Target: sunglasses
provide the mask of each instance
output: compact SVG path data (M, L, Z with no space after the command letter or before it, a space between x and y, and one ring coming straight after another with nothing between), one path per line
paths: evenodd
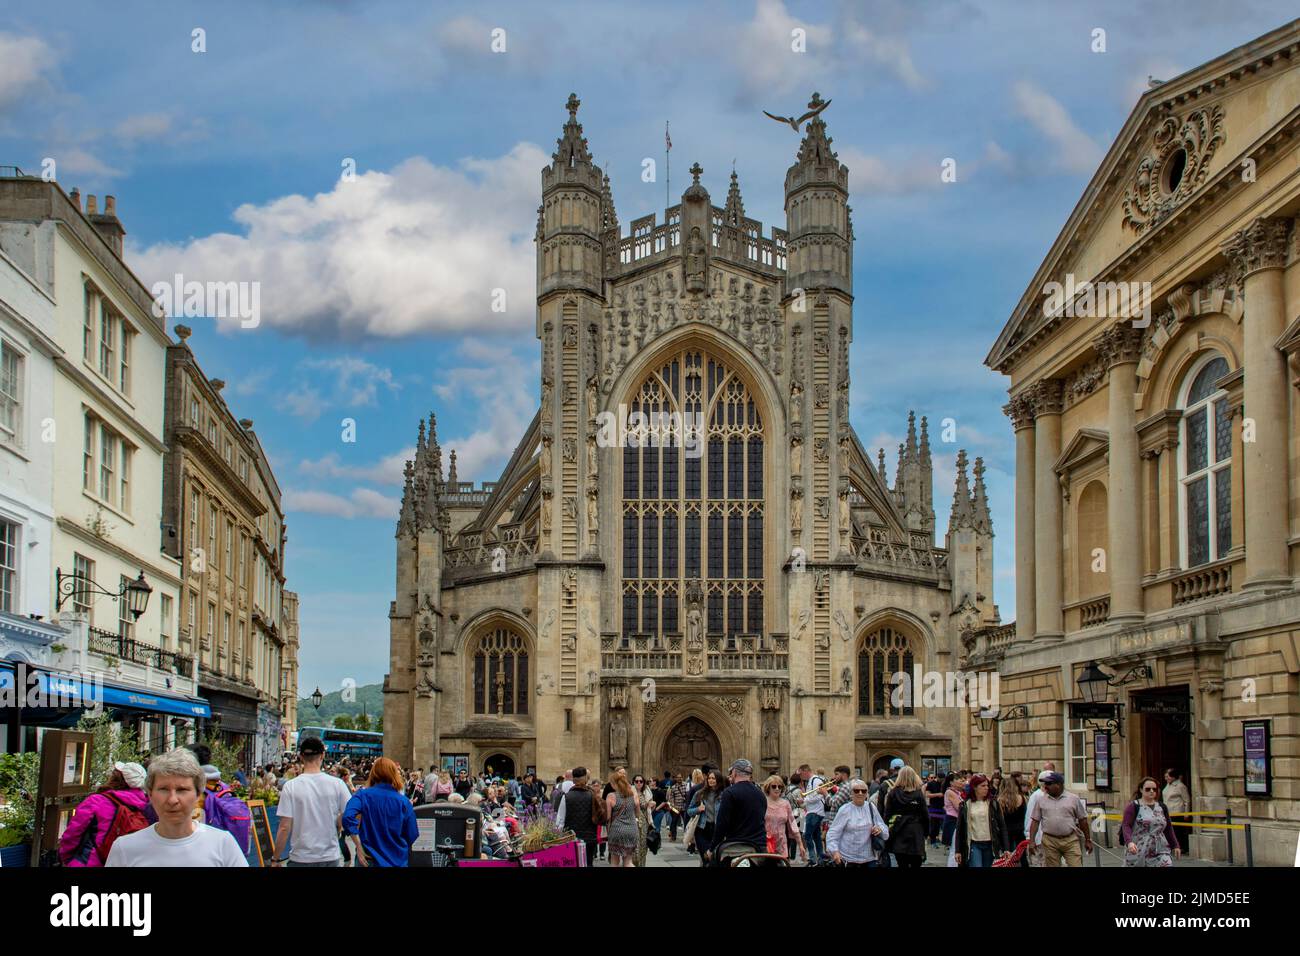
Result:
M856 795L860 794L864 795L870 792L866 789L854 788L852 793Z
M1156 792L1158 788L1154 787L1142 787L1143 792Z

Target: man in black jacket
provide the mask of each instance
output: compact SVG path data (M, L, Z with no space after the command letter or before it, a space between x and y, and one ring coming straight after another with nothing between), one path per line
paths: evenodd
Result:
M586 866L594 866L597 850L597 825L593 812L594 806L599 800L587 787L587 771L585 767L575 767L572 773L573 785L562 799L557 817L557 826L562 830L569 829L586 844ZM603 805L599 805L599 810L603 810Z
M730 786L723 791L720 801L709 858L714 864L725 865L716 853L728 842L752 846L755 852L763 852L766 847L766 826L767 798L752 780L753 768L751 761L740 757L731 766L729 772Z

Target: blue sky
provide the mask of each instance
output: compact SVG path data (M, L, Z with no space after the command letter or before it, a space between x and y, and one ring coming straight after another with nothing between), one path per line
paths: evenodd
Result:
M302 595L302 691L381 680L387 665L387 608L393 592L393 521L418 418L436 410L443 445L460 450L460 479L494 480L536 408L538 349L533 333L533 233L541 177L574 90L593 156L610 173L620 222L663 209L663 123L671 121L674 202L697 160L716 203L722 203L734 159L748 215L783 227L782 180L798 146L795 134L760 115L798 111L814 89L835 101L823 116L850 177L856 241L852 421L868 447L885 446L891 479L909 408L931 418L940 537L946 528L957 447L986 458L996 534L997 598L1005 621L1014 617L1011 427L1002 414L1006 382L980 363L1102 156L1152 76L1166 80L1284 23L1283 7L1249 0L1086 4L929 2L539 3L58 3L0 14L0 161L37 173L48 156L64 189L115 196L128 236L127 260L147 284L180 270L187 279L260 281L262 320L257 328L194 319L191 342L209 376L224 378L235 416L253 418L286 496L289 586ZM939 442L937 422L955 419L957 443ZM491 289L507 289L507 312L490 311ZM643 158L658 162L656 182L641 182ZM341 441L343 418L356 419L356 443ZM956 182L939 181L944 159L956 159ZM804 30L805 53L791 50L794 29ZM1105 53L1093 52L1095 29L1105 30ZM194 52L193 30L202 29L206 52ZM350 158L357 176L340 177Z

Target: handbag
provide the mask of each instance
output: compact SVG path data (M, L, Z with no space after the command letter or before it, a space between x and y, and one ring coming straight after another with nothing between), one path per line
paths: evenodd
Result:
M688 849L692 848L695 844L695 838L699 820L699 815L691 817L686 827L684 837L684 846Z
M657 855L661 845L661 835L658 829L653 827L647 830L646 837L646 849L650 852Z

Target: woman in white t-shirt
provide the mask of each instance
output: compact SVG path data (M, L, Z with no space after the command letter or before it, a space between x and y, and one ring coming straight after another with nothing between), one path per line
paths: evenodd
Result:
M187 749L176 749L153 759L148 769L145 788L158 819L157 823L138 831L120 837L114 840L105 867L247 867L248 863L230 832L211 827L193 818L193 812L206 785L205 776L193 754Z

